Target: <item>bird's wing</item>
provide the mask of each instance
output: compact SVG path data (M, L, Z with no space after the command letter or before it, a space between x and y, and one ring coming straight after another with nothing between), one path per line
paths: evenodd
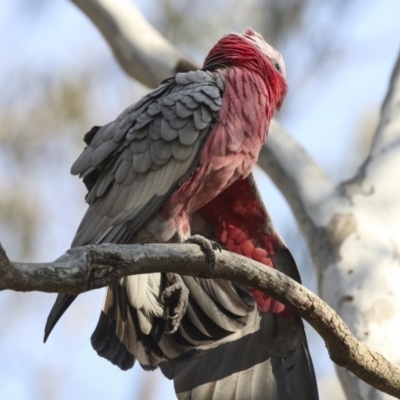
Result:
M221 105L221 95L223 91L223 83L217 74L210 74L201 70L180 74L164 82L140 101L128 108L114 121L101 127L95 127L84 137L87 146L72 167L71 172L82 177L88 189L87 200L89 207L80 225L71 246L79 246L91 243L127 243L150 218L158 211L169 196L196 168L202 143L211 129ZM49 315L45 328L45 341L59 319L75 298L75 296L60 294Z
M115 307L116 302L111 294L107 299L97 327L92 337L92 343L98 353L123 369L131 368L136 354L144 369L154 369L159 365L165 376L174 380L175 389L179 399L204 400L246 399L253 400L265 399L272 400L318 400L318 393L314 371L301 319L292 313L260 313L253 297L248 290L231 282L183 276L183 280L189 290L189 305L178 330L174 335L163 334L163 330L156 323L149 335L142 335L138 329L123 333L118 327L123 320L136 317L134 312L123 315L121 306ZM203 215L206 224L198 224L201 228L192 227L194 233L199 233L224 245L226 238L222 241L220 226L234 223L248 233L248 239L268 250L275 267L299 282L300 278L294 259L276 231L259 196L253 178L249 177L236 182L198 212ZM272 252L264 238L276 237L276 248ZM251 207L243 202L253 203ZM221 213L221 203L224 207Z
M221 89L213 76L203 71L194 71L184 74L179 74L150 93L139 102L125 110L116 120L92 132L86 138L88 145L72 167L71 172L84 178L89 190L87 197L89 207L80 225L73 241L72 246L103 242L126 243L160 208L175 188L195 169L201 146L215 119L221 105Z
M164 361L159 365L165 375L174 381L175 389L179 399L199 400L204 399L223 400L228 398L235 400L245 399L254 400L262 399L275 400L318 400L318 393L314 371L301 319L289 310L283 311L262 313L258 311L254 300L246 290L226 281L222 287L223 281L184 277L185 284L191 288L190 292L191 306L182 321L180 329L174 336L175 341L187 346L186 350L182 347L178 356L171 354L169 361ZM213 200L200 211L208 224L213 226L221 245L229 243L222 228L234 224L255 246L259 246L266 250L275 268L300 282L300 277L294 259L284 243L277 233L259 195L251 174L247 179L237 181ZM235 251L245 253L249 246L238 235ZM275 239L274 248L270 247L270 237ZM252 258L256 257L260 253L255 251Z
M162 362L159 366L165 375L174 381L175 390L179 399L189 399L198 400L205 399L222 400L227 399L239 400L243 399L256 400L262 399L275 400L318 400L318 395L314 372L307 345L306 337L301 327L301 322L293 318L288 319L271 313L261 314L254 309L248 316L246 325L240 330L213 345L199 347L172 360Z

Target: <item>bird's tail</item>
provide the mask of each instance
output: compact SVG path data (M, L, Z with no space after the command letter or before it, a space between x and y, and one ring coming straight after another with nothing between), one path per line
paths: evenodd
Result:
M158 279L152 276L161 274L144 274L145 281L134 282L139 276L130 276L123 279L121 283L116 283L107 287L105 299L97 326L91 338L92 346L99 356L103 357L124 370L131 368L137 358L145 369L155 369L161 360L162 353L157 344L157 339L163 331L159 325L164 325L163 319L157 316L159 306L155 300L152 284L157 283ZM132 298L134 304L138 303L139 299L133 299L136 293L129 293L136 287L140 291L136 285L142 284L146 290L145 294L148 306L137 309L132 304ZM146 350L152 348L151 352ZM127 279L133 281L129 283Z
M161 362L160 367L167 378L174 379L175 389L179 400L187 399L196 400L208 399L219 400L229 399L238 400L318 400L318 394L315 376L301 320L297 316L287 317L254 312L246 327L223 343L219 343L214 347L194 350L174 360Z

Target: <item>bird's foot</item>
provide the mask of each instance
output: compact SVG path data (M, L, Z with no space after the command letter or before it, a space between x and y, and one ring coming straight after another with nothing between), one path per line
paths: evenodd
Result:
M161 298L164 303L167 307L167 319L172 330L166 333L172 334L176 332L185 313L188 303L188 299L189 291L185 285L182 279L178 274L172 273L166 273L167 279L169 285L164 290Z
M214 241L212 241L208 239L203 236L197 234L188 238L185 242L186 243L191 243L199 245L205 254L207 260L209 265L210 269L213 269L215 265L216 261L216 256L215 251L217 250L221 251L222 249L220 244Z

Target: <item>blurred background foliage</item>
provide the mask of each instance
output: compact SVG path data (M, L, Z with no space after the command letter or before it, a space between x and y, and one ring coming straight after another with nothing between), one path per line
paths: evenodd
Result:
M13 260L53 260L67 250L85 209L83 183L69 175L69 167L83 148L82 136L93 126L107 122L146 92L146 88L124 75L101 36L87 18L68 1L19 0L0 4L0 54L3 61L0 66L0 240ZM283 53L289 73L290 94L279 118L336 180L350 175L367 154L388 76L398 49L400 29L385 31L371 45L381 40L391 58L378 68L379 51L366 59L365 51L372 46L353 34L368 16L368 11L361 0L337 0L326 2L314 0L215 0L209 4L199 0L150 0L136 2L150 22L172 42L200 63L211 46L227 31L241 31L250 25ZM43 327L54 296L43 294L2 293L0 297L0 384L7 399L65 399L76 398L161 399L173 398L172 385L158 374L143 373L139 366L124 374L96 355L90 348L89 337L96 324L102 297L101 290L80 297L58 326L47 344L42 344ZM355 105L354 97L345 95L345 82L341 93L332 96L338 103L323 116L318 111L319 98L327 97L338 76L338 65L345 68L355 61L349 41L353 36L353 46L361 46L357 68L369 60L382 76L369 84L374 86L371 91L382 95ZM260 170L255 170L265 201L283 236L296 256L306 285L317 291L313 268L304 242L283 199ZM308 332L316 368L321 384L321 399L343 399L323 345L314 332ZM353 101L352 119L336 122L346 97ZM338 123L345 127L338 135L343 144L331 147L329 129L337 129ZM390 1L383 1L381 26L391 16ZM307 125L311 118L316 122ZM365 89L358 85L360 93Z

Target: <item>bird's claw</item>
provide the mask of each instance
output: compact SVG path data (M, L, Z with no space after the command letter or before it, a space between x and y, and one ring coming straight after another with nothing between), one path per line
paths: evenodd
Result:
M222 248L220 244L214 241L212 241L208 239L203 236L199 235L196 234L188 238L185 243L191 243L199 245L205 254L207 260L209 265L209 268L212 269L214 268L216 261L216 257L215 250L222 251Z
M188 302L188 298L189 292L182 279L178 274L172 273L166 273L167 279L169 285L164 290L162 294L161 299L166 306L167 312L168 314L166 318L169 322L171 330L165 333L171 334L175 333L179 327L181 321L186 311L187 306Z

